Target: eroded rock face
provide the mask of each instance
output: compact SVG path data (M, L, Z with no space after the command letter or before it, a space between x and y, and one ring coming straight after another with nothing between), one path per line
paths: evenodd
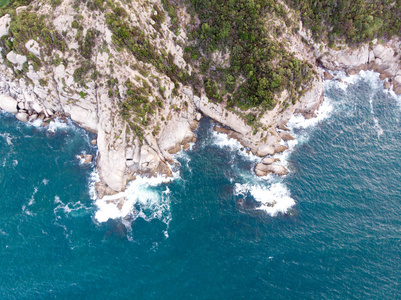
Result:
M326 68L332 70L344 70L349 74L355 74L362 70L373 70L381 74L380 77L381 81L388 77L393 83L393 89L397 94L401 94L401 74L400 61L401 55L398 51L401 44L398 39L388 41L390 42L385 45L378 43L374 43L370 46L366 44L356 49L352 49L334 50L330 49L327 53L322 54L319 58L321 65ZM388 83L385 88L389 88Z

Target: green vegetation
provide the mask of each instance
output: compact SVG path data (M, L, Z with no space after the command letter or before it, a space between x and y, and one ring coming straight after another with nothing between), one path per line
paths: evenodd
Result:
M192 46L186 49L193 60L197 60L200 53L195 49L199 46L203 53L200 65L200 71L206 78L204 82L206 92L210 99L219 102L223 101L223 96L232 93L232 97L227 97L227 107L239 107L243 109L256 108L263 110L271 109L275 106L277 98L285 88L289 93L289 100L294 101L301 96L303 91L307 89L312 77L311 66L304 62L297 59L285 49L284 44L275 39L271 38L271 32L267 31L266 21L268 17L276 14L283 15L282 6L273 0L232 0L228 1L204 0L188 0L201 22L201 26L192 32ZM229 68L216 68L214 62L210 58L211 54L216 51L224 52L228 50L230 54Z
M363 0L325 0L321 1L309 0L285 0L289 5L300 12L302 20L306 27L310 29L316 41L322 40L333 44L344 38L347 43L356 44L363 42L367 42L377 37L383 37L390 38L394 35L399 35L401 28L401 0L373 0L369 1Z

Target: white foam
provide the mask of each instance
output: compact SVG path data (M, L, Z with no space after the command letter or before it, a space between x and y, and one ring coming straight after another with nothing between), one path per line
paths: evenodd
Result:
M213 144L221 148L226 149L228 148L230 150L240 154L247 159L251 161L258 161L260 158L255 155L250 151L246 151L248 150L243 146L241 144L239 141L233 138L230 138L227 134L213 130L213 127L212 130L212 138Z
M374 121L374 127L377 133L379 139L384 132L382 128L379 123L378 119L375 117L373 105L373 97L371 96L369 100L370 106L370 111Z
M65 122L60 120L56 118L55 120L50 122L48 127L47 130L49 132L54 133L59 130L66 130L71 126Z
M334 106L330 99L325 97L324 100L317 111L316 112L316 117L308 119L304 119L306 118L301 114L297 114L292 116L289 121L288 120L287 126L294 135L294 129L304 129L316 126L320 122L330 117L334 109Z
M46 185L48 184L49 180L45 178L42 180L42 182L45 186Z
M35 120L29 122L30 124L37 128L42 128L42 124L43 120L39 118Z
M249 193L257 201L261 204L257 209L266 211L269 215L274 216L280 213L284 214L288 212L289 209L295 205L294 199L290 197L290 192L286 186L282 183L278 182L279 183L274 183L269 186L265 186L258 184L238 184L240 183L235 184L234 194L238 196L240 195L246 197Z
M168 224L171 218L170 209L170 200L168 187L164 192L155 191L155 187L159 186L165 182L173 179L161 176L150 178L138 176L135 180L130 182L124 192L121 192L115 195L107 196L96 200L96 204L98 208L95 217L99 222L105 222L110 219L115 219L129 217L135 219L140 217L147 221L154 219L158 219Z
M0 136L6 139L6 141L9 146L13 145L12 141L13 137L8 133L1 133Z

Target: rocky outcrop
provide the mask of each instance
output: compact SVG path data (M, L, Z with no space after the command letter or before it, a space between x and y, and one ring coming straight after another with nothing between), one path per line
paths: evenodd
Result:
M401 94L401 66L400 62L401 56L398 52L401 44L399 39L394 39L385 44L378 43L376 40L369 44L363 45L356 49L345 47L344 49L338 50L329 49L324 53L319 55L318 60L323 67L332 70L344 70L351 75L363 70L372 70L381 74L380 78L383 79L388 78L388 83L392 84L393 89L396 94ZM389 88L387 83L385 88Z
M8 112L13 113L17 113L18 111L17 106L18 102L13 98L10 96L4 94L0 94L0 108Z
M284 166L278 165L267 165L262 163L258 163L255 167L255 174L258 176L265 176L270 173L271 173L282 176L287 174L287 170Z
M11 18L9 14L7 14L0 18L0 38L4 36L4 35L8 35L9 31L10 24Z

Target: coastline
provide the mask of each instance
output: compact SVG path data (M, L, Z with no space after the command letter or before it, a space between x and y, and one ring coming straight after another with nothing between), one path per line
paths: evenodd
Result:
M309 63L316 75L308 90L294 103L287 103L288 92L284 90L276 100L276 106L259 117L260 129L247 124L244 115L256 111L234 112L226 108L225 103L212 103L206 96L204 90L196 95L190 86L178 84L151 66L140 63L141 73L128 63L109 66L115 61L125 61L125 53L121 53L112 47L112 34L103 17L93 16L84 10L83 26L89 28L97 23L102 42L107 44L109 53L96 50L91 60L99 70L104 70L105 78L89 81L85 88L75 81L74 75L79 65L78 59L74 54L78 48L73 34L66 34L66 40L72 42L64 53L58 50L53 51L60 59L69 62L60 64L47 64L38 70L28 63L26 56L10 51L5 58L0 60L0 107L15 114L17 119L24 121L42 120L45 124L55 117L63 118L68 117L85 129L97 134L98 153L96 162L99 178L96 189L99 198L124 192L128 184L137 178L164 176L171 179L173 174L170 166L173 162L173 155L188 148L196 139L194 132L203 114L220 124L214 128L239 141L242 145L260 159L255 165L254 173L262 177L269 174L284 175L288 172L286 166L277 161L274 156L287 150L286 143L294 138L288 131L287 123L295 115L302 115L307 119L314 118L324 99L323 82L332 76L328 71L344 70L348 74L354 74L362 70L373 70L380 73L386 88L393 90L396 94L401 94L401 75L400 64L401 54L397 52L401 44L399 39L390 40L385 46L375 41L356 48L331 49L324 45L311 43L307 33L301 28L298 32L286 33L288 39L293 45L287 46L297 57ZM124 119L120 112L120 98L113 95L127 95L129 90L124 82L126 78L134 78L139 87L148 88L149 97L155 102L162 97L163 102L149 120L141 120L149 126L140 135L129 126L131 120ZM191 66L185 63L183 48L187 36L183 33L176 37L164 23L160 30L165 33L164 42L169 42L169 49L174 55L174 64L192 72ZM62 31L70 25L75 13L69 1L64 1L56 10L53 22L56 30ZM31 39L25 45L28 54L46 60L40 45ZM5 14L0 20L2 27L0 36L8 35L11 17ZM154 33L154 28L141 19L135 22L149 34ZM48 4L40 7L40 13L47 13L52 10ZM111 85L106 76L116 77L117 84ZM23 68L25 63L24 76L16 76ZM28 7L21 7L16 14L22 13ZM135 8L149 17L150 12Z

